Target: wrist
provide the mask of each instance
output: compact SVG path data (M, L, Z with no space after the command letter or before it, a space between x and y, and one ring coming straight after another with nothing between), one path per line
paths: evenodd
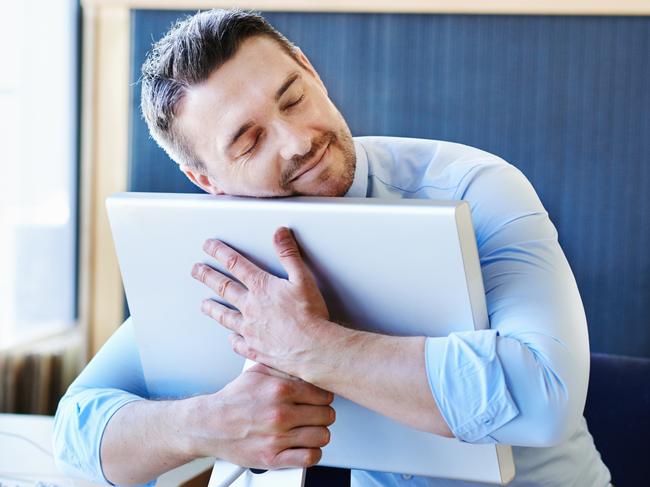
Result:
M346 372L352 364L351 356L354 350L363 339L363 335L367 333L352 329L324 319L320 319L315 323L314 344L311 348L309 355L297 364L296 376L307 382L327 390L333 391L332 385L336 383L338 378Z
M188 458L188 461L199 458L214 456L214 452L208 450L208 446L205 441L206 425L203 416L206 409L205 399L206 395L201 395L185 399L174 401L169 401L172 405L170 413L176 418L176 422L172 418L172 424L176 431L176 441L174 447L178 455L184 457Z

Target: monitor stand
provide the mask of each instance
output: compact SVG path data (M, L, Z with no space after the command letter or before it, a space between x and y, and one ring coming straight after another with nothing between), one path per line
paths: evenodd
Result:
M305 478L306 469L302 468L292 468L267 471L263 473L254 473L249 469L245 468L220 460L216 460L213 468L208 487L303 487Z

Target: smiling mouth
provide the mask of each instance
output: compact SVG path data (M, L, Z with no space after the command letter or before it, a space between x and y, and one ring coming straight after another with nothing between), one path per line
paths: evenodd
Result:
M293 176L289 182L293 182L294 181L315 167L320 163L327 151L331 143L331 139L324 147L320 155L316 159L315 157L313 161L306 164Z

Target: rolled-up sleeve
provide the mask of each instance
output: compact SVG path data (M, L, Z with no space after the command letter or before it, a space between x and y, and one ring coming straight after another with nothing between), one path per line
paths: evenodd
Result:
M55 416L53 440L53 449L57 466L67 475L83 478L94 482L110 484L103 474L100 457L100 447L103 434L109 420L118 409L131 402L141 400L148 396L131 321L127 320L106 343L71 385L60 402Z
M428 338L425 350L425 359L430 387L442 415L457 438L469 442L494 442L524 446L551 446L564 440L577 426L583 411L588 381L589 349L585 314L574 277L558 242L557 233L533 188L520 171L502 161L491 164L481 164L469 170L456 197L468 201L471 207L485 289L490 329L452 334L448 337Z

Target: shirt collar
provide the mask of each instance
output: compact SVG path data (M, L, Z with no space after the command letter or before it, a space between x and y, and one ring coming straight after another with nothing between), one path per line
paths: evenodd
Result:
M368 161L366 152L361 143L354 139L353 139L355 150L356 159L355 172L352 184L345 195L345 197L366 197L368 188Z

